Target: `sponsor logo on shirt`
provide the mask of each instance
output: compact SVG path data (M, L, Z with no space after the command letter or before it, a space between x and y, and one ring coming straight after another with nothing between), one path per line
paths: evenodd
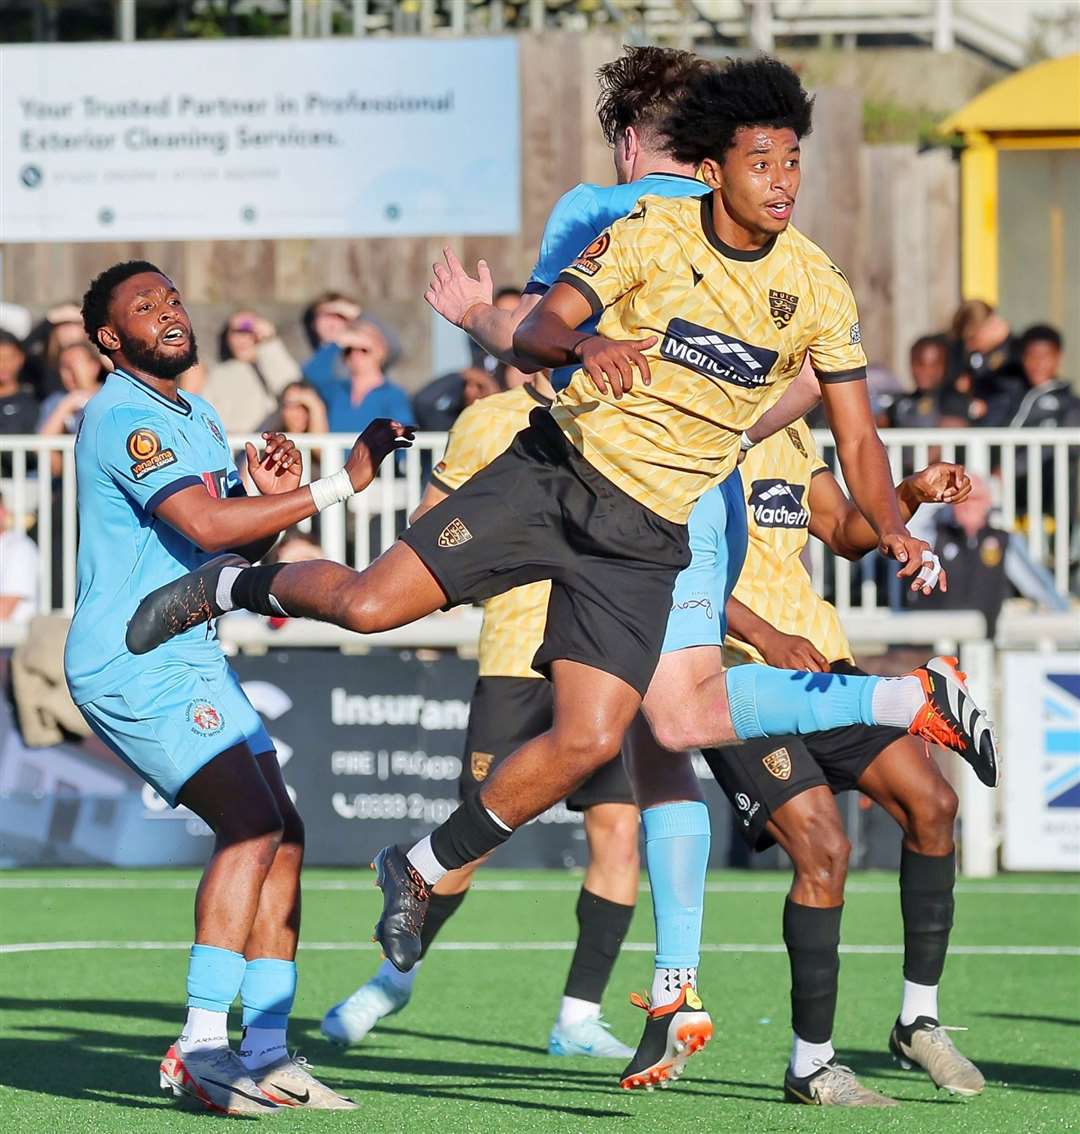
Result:
M810 514L804 504L805 486L791 483L783 479L771 478L752 481L749 503L755 523L760 527L797 529L809 527Z
M850 329L850 345L857 345L861 344L861 330L859 322L855 322Z
M608 233L604 232L587 246L580 255L572 262L571 267L591 277L596 275L599 271L601 266L599 260L607 250L610 244L610 237Z
M771 289L769 293L770 313L777 328L782 329L788 325L796 310L799 300L798 296Z
M766 384L767 377L778 359L777 352L753 345L735 337L674 317L667 326L660 349L661 357L707 377L747 388L758 388Z
M173 449L162 449L160 439L154 431L147 428L138 428L130 433L126 441L127 452L134 462L131 467L132 473L136 479L141 479L153 472L175 463L177 459Z

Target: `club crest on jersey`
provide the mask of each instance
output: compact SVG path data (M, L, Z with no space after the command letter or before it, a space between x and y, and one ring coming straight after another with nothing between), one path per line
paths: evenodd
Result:
M132 431L128 436L126 443L127 452L134 462L131 467L131 472L136 479L140 479L159 469L175 463L177 459L172 449L162 449L160 439L153 430L146 428L139 428Z
M767 771L775 778L786 781L790 778L792 767L790 755L786 747L781 747L763 757L762 762Z
M455 518L445 526L438 538L437 543L440 548L450 548L459 546L464 544L473 538L472 534L460 518Z
M601 266L599 262L600 257L606 252L610 244L610 237L608 233L604 232L590 243L576 259L572 262L571 267L591 277L596 275L599 271Z
M804 504L805 486L777 478L753 480L748 502L754 521L759 528L808 528L810 515Z
M770 289L769 294L770 313L777 328L782 329L787 326L794 314L799 302L799 297L781 291Z
M750 344L733 336L678 318L673 318L668 323L660 349L661 357L706 377L730 383L745 388L758 388L766 384L767 377L778 359L778 352Z
M208 702L200 700L194 700L189 703L186 713L186 718L191 727L191 731L197 735L210 736L217 734L224 728L223 714Z
M470 770L473 780L480 783L486 779L491 769L494 759L493 754L473 751L470 755Z
M208 415L204 414L203 421L212 435L220 444L225 445L225 440L219 427L216 421Z

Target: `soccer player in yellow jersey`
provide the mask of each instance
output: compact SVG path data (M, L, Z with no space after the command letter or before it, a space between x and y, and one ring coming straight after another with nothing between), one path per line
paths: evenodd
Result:
M628 1059L634 1052L611 1035L601 1017L601 1000L634 912L640 877L638 809L620 755L599 769L566 799L568 808L582 812L590 859L577 902L578 937L557 1020L547 1041L549 1054ZM552 727L552 687L531 665L544 637L550 583L541 580L486 599L479 643L479 674L472 697L459 788L462 800L476 795L485 780L513 750ZM436 467L412 520L433 508L504 451L538 406L550 407L555 392L546 373L540 371L524 385L490 396L465 409L451 429L445 454ZM381 1018L401 1010L408 1002L420 964L403 974L385 959L375 976L325 1014L322 1033L336 1043L359 1043ZM434 886L421 937L421 959L465 898L479 861L447 874Z
M703 752L716 779L730 801L743 836L755 851L778 843L793 861L794 877L783 915L783 935L791 962L793 1046L784 1084L788 1101L843 1106L890 1106L894 1101L862 1087L847 1068L836 1063L831 1040L837 996L840 928L849 845L833 794L858 789L891 813L903 832L899 883L904 930L903 994L900 1012L888 1044L903 1064L924 1066L937 1086L965 1096L981 1092L984 1078L939 1025L938 984L943 970L953 914L955 794L920 741L901 729L855 725L811 734L758 740ZM728 603L728 645L754 662L821 673L860 674L835 608L815 592L801 557L810 533L845 558L858 559L877 545L876 534L844 493L818 454L809 428L801 420L748 451L740 470L745 490L749 541L743 572ZM971 484L960 466L936 463L906 478L895 490L905 520L923 503L964 500Z
M554 683L552 729L523 745L442 825L411 848L384 847L374 861L385 904L375 934L395 967L406 972L418 958L431 888L447 873L487 854L615 756L648 688L656 712L691 713L704 720L714 744L854 724L890 724L939 739L971 760L995 768L992 731L954 670L937 658L905 678L844 677L739 666L728 680L707 646L678 652L699 653L703 675L684 704L666 706L664 685L654 682L677 576L690 562L689 516L696 500L734 471L741 432L789 386L807 353L828 382L823 391L847 481L878 534L880 550L901 562L900 574L919 589L931 587L939 572L924 573L931 549L907 531L896 504L886 456L871 421L853 303L843 277L809 241L786 228L798 186L798 138L809 129L811 103L792 72L774 60L754 60L705 77L696 112L682 119L678 142L713 190L702 202L645 199L585 251L516 330L515 351L538 369L577 363L582 367L551 413L538 407L507 450L405 532L397 543L361 573L323 561L254 567L224 556L146 596L129 623L128 644L142 653L230 609L317 618L364 634L403 625L445 606L480 600L529 582L552 581L544 639L533 665ZM622 1082L632 1086L669 1076L673 1058L711 1031L689 979L689 993L650 1016L639 1054L658 1049L664 1060L633 1061ZM587 290L607 303L597 334L573 330L593 311ZM755 343L739 323L763 308L773 319L755 326ZM652 894L677 906L679 885ZM642 235L653 237L648 258L634 248Z

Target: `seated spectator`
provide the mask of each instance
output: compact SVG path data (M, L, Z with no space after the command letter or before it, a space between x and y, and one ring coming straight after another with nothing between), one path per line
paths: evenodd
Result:
M922 336L913 343L910 352L911 392L896 397L886 411L886 425L895 428L930 428L945 425L967 425L966 406L946 384L948 352L946 342L940 336Z
M1012 407L1023 391L1023 380L1019 362L1018 343L1004 318L993 307L981 300L970 300L961 305L954 317L954 332L962 347L960 371L954 384L956 391L968 399L967 414L969 421L980 426L991 427L1007 424Z
M403 389L387 380L384 369L388 351L387 342L380 329L369 319L361 319L349 327L340 337L341 355L347 371L347 378L327 381L311 380L326 406L330 431L357 435L376 418L389 418L404 423L410 423L412 412L408 396Z
M98 392L107 373L99 352L86 340L70 344L61 350L58 360L58 370L64 389L49 396L42 405L36 432L45 436L58 436L77 433L86 404ZM62 469L62 455L57 451L51 454L52 475L58 476Z
M314 386L304 380L290 383L282 392L278 409L260 425L260 431L283 432L290 436L300 434L324 434L330 431L325 405Z
M266 417L276 409L280 395L286 386L300 377L300 368L278 336L273 324L249 310L239 310L231 315L221 332L219 350L220 362L209 370L203 394L216 408L228 432L252 434Z
M363 315L360 305L352 299L332 290L320 296L305 310L302 317L306 334L314 352L302 366L303 377L319 388L333 381L345 381L348 376L339 342L340 336ZM389 370L400 358L401 345L396 333L369 313L365 318L377 327L387 344L387 354L383 369Z
M0 621L17 624L28 623L36 612L39 581L39 562L37 546L25 533L11 529L12 518L0 496Z
M39 412L38 402L24 383L26 356L20 341L8 332L0 331L0 434L33 434L36 430Z
M909 604L925 610L979 610L986 616L988 635L993 636L1001 607L1010 590L1005 568L1005 556L1010 538L1008 531L990 525L989 519L992 503L989 487L981 478L969 472L972 488L970 496L947 511L939 522L934 548L949 576L950 586L947 592L936 590L929 596L920 595L916 603L905 587Z

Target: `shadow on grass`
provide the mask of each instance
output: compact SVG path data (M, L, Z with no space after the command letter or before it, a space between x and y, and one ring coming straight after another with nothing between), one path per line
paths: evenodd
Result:
M1039 1014L1007 1013L998 1012L994 1013L981 1012L975 1014L985 1018L1021 1022L1044 1023L1071 1027L1080 1027L1080 1018Z
M1055 1093L1070 1094L1080 1092L1080 1071L1072 1068L1029 1063L998 1061L979 1059L977 1065L990 1085L1037 1093ZM901 1070L889 1054L876 1050L845 1048L842 1053L844 1062L848 1062L855 1070L893 1080L911 1080L914 1075L924 1073Z

